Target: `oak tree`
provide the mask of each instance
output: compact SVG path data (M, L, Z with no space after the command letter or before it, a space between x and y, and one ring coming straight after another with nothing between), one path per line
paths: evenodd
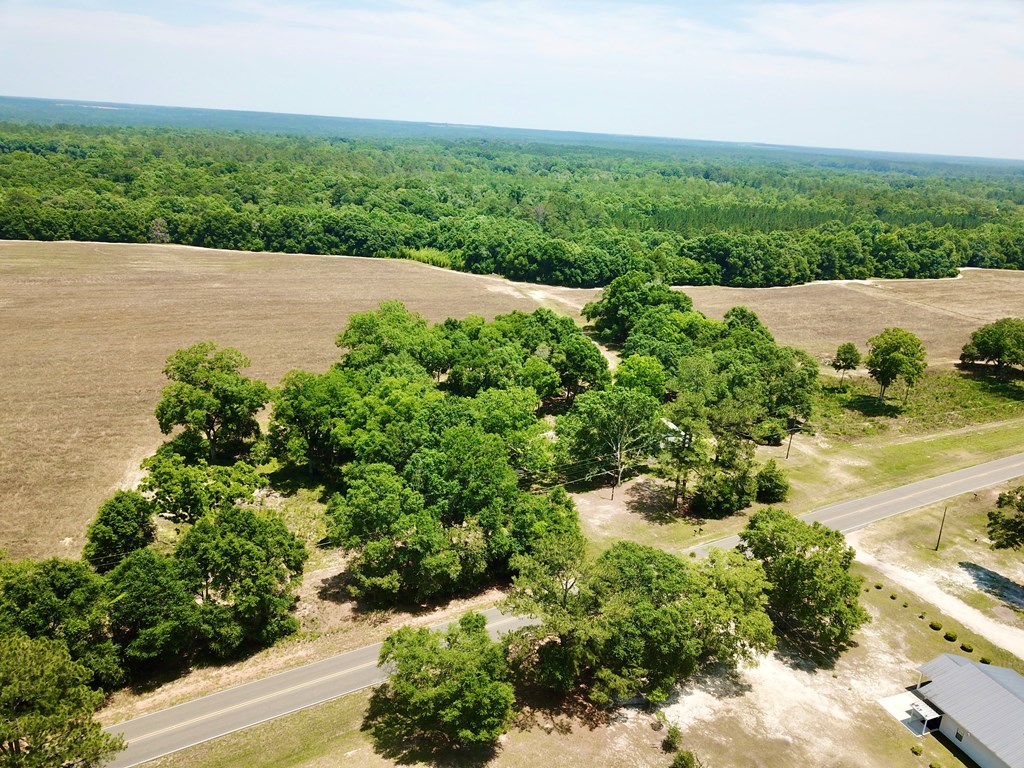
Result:
M178 425L206 440L210 462L219 460L222 453L259 434L256 414L269 400L269 390L263 382L242 376L241 369L250 366L250 360L235 348L220 348L212 342L201 342L187 348L178 350L168 358L163 372L170 382L164 389L156 408L156 417L163 433L168 434Z
M903 380L908 389L914 386L923 374L926 364L925 359L926 353L922 342L916 335L902 328L892 326L868 340L869 353L866 359L866 364L871 376L880 385L879 402L883 401L887 389L899 379Z

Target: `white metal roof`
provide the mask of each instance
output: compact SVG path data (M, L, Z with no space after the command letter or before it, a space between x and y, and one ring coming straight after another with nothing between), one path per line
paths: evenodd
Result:
M1014 768L1024 768L1024 677L1012 669L979 664L963 657L950 654L944 654L919 667L920 671L932 680L919 689L920 695L943 711L949 714L978 740L1008 765Z

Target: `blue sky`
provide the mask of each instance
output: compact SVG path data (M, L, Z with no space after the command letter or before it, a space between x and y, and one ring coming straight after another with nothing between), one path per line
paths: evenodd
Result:
M1019 158L1024 159L1024 3L1019 0L841 0L678 2L491 0L139 0L0 0L0 94L667 136L687 138Z

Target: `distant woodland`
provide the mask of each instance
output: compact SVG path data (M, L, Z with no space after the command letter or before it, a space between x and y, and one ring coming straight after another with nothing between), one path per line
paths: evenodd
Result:
M453 269L567 286L602 286L634 269L672 284L787 285L813 280L879 277L933 278L954 275L958 267L1024 268L1024 165L884 156L632 140L581 144L520 141L508 138L334 137L180 128L0 124L0 238L174 243L229 249L409 258Z

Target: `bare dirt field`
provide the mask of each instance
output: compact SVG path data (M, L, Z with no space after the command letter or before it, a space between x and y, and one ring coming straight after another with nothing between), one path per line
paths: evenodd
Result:
M972 331L984 324L1006 316L1024 316L1024 272L966 269L958 278L938 280L884 280L825 282L782 288L745 289L714 287L686 287L681 289L692 297L696 309L712 317L721 318L730 307L740 304L754 310L781 343L803 348L819 359L832 356L840 342L853 341L863 350L868 339L887 327L900 326L918 335L927 347L929 364L947 364L958 360L960 351Z
M14 557L75 556L81 550L86 526L101 501L115 489L138 480L138 465L162 440L152 413L164 381L160 371L168 355L178 348L206 339L241 349L254 361L249 374L274 384L290 369L322 370L337 357L334 339L352 313L373 309L384 299L399 299L432 320L475 313L488 317L515 309L530 310L542 305L574 316L600 292L515 283L499 278L468 275L403 261L220 251L174 246L0 241L0 337L5 355L0 374L4 408L0 409L0 548ZM817 356L828 356L842 340L863 341L886 325L901 324L920 334L929 346L931 361L954 358L972 328L997 317L1024 314L1024 273L976 270L956 280L823 284L774 289L685 288L700 310L717 317L735 303L754 308L782 342L805 347Z
M474 313L488 317L518 309L530 311L543 304L571 313L574 307L557 300L558 289L516 285L503 280L451 272L411 262L369 259L226 252L175 246L0 242L0 331L4 360L0 368L0 489L0 548L15 557L79 554L86 528L101 501L120 485L137 478L138 463L162 441L153 411L165 381L161 372L166 358L177 349L205 339L240 349L253 360L248 374L274 384L291 369L324 370L338 355L333 341L352 313L374 309L384 299L399 299L433 321Z

